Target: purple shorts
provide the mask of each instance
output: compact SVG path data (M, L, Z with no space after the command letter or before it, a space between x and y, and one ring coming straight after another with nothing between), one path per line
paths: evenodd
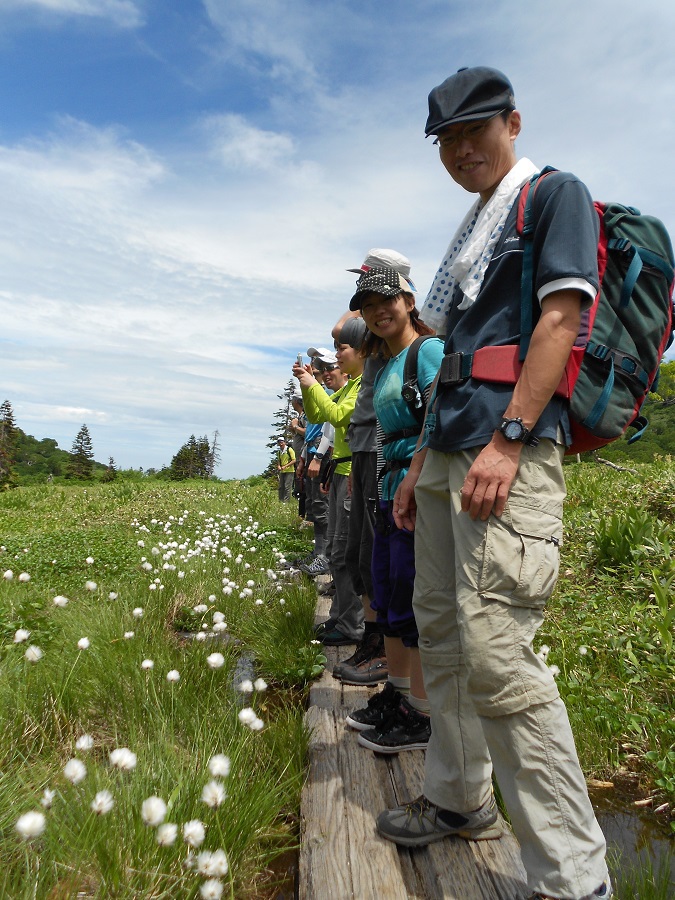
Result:
M377 621L386 636L401 638L404 646L415 648L418 644L418 633L412 606L415 571L414 548L414 533L397 528L392 517L392 502L380 501L374 540L372 563L373 592L371 606L377 612Z

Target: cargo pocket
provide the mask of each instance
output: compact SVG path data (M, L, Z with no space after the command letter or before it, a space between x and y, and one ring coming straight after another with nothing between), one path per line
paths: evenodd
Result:
M559 549L562 539L562 520L548 513L526 507L508 504L501 518L491 516L486 532L482 567L478 584L479 594L516 606L542 608L554 589L559 569Z

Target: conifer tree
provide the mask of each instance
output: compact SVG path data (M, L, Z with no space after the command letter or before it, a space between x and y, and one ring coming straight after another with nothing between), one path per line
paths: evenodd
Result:
M5 400L0 406L0 491L15 486L16 481L13 470L15 459L17 433L12 406L9 400Z
M68 476L83 479L91 478L93 470L93 464L94 456L91 438L86 424L83 424L77 434L73 442L71 449L71 458L68 470Z
M269 477L276 474L278 444L278 439L282 438L288 442L291 438L290 423L295 413L291 405L291 398L295 390L295 381L291 378L282 393L277 395L283 402L281 407L275 413L272 425L274 430L270 436L266 445L270 450L271 459L263 475Z
M109 457L109 463L101 479L104 482L108 483L116 480L117 476L117 471L115 463L113 457Z
M173 480L183 480L193 478L208 478L211 466L211 448L207 436L196 439L194 433L174 456L169 469L169 477Z

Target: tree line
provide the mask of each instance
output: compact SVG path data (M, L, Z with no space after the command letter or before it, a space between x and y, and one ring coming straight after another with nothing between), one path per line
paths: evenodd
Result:
M49 438L38 440L17 426L11 402L6 399L0 405L0 490L6 490L28 481L50 481L57 478L80 481L98 480L104 482L113 482L118 476L118 468L113 458L109 457L108 465L95 461L92 439L87 425L83 424L75 435L70 452L60 449L56 440ZM173 480L184 480L190 478L212 478L220 459L219 432L215 431L211 441L205 436L197 438L193 435L182 445L172 459L170 464L159 471L149 468L144 475Z

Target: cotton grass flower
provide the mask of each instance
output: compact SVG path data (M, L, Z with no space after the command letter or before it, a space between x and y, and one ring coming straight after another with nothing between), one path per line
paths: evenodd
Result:
M249 724L249 728L253 731L261 731L264 727L264 723L261 719L256 716L254 720Z
M21 628L16 630L13 640L14 643L20 643L26 641L30 636L31 632L26 629Z
M199 820L190 820L183 825L183 838L188 845L195 848L200 846L203 842L205 838L205 825Z
M87 650L90 646L90 640L86 637L82 637L78 642L77 646L81 650Z
M3 578L8 581L12 580L14 576L14 574L12 570L6 570L3 575Z
M109 592L108 596L111 601L118 599L118 593L113 591L112 591L110 592Z
M156 827L162 823L166 815L167 810L167 806L163 799L157 796L150 796L142 803L141 810L141 814L143 821L147 826Z
M113 809L114 802L112 794L106 790L102 790L96 794L91 803L91 810L97 815L105 815Z
M223 666L225 661L223 654L216 652L209 655L206 660L209 667L213 669L217 669Z
M132 615L137 618L141 618L142 617L144 613L144 609L141 607L133 608Z
M124 639L127 640L131 639L135 636L135 632L133 631L128 631L124 633Z
M254 682L253 686L255 690L261 692L266 690L268 686L263 678L259 678Z
M47 788L44 789L43 796L40 801L42 806L46 809L50 809L53 803L54 798L56 793L54 790Z
M585 656L588 652L588 648L587 647L582 645L578 649L578 651L581 656Z
M86 776L86 766L82 761L76 758L72 758L65 764L63 771L64 777L74 785L76 785L82 782Z
M122 771L131 771L136 767L137 759L137 755L125 747L113 750L109 755L110 764Z
M30 840L40 836L44 831L46 824L46 817L41 811L31 811L22 815L17 821L15 827L24 840Z
M227 873L229 869L229 863L225 852L222 848L212 852L204 851L197 856L196 867L199 874L209 877L224 877Z
M224 888L222 883L216 879L210 879L203 883L200 888L200 895L203 900L218 900L222 897Z
M167 680L171 683L177 683L180 679L180 675L179 671L174 669L169 671L166 676Z
M94 558L90 556L88 556L85 561L88 565L92 565L94 562Z
M160 846L171 846L175 843L178 832L178 826L173 823L164 823L157 828L156 837L157 844Z
M560 670L558 666L556 665L551 665L550 664L549 669L551 673L554 678L558 676L560 674Z
M92 592L96 590L97 590L98 585L95 581L87 580L85 583L85 589Z
M226 777L229 775L231 767L231 762L229 757L223 754L217 754L212 757L209 762L208 767L210 773L214 778L221 777Z
M219 611L217 611L213 613L213 622L216 623L221 623L225 621L225 614Z
M53 598L53 604L59 608L63 608L67 605L69 601L67 597L60 595L58 595Z
M223 783L212 778L203 788L201 796L202 801L208 806L212 808L218 808L227 797L227 793Z
M251 693L253 690L253 682L249 679L245 679L240 682L238 686L238 690L243 693Z
M76 749L82 751L88 751L92 749L94 744L93 738L87 734L83 734L76 742Z
M244 708L239 711L238 715L239 721L243 724L250 726L253 721L257 718L255 711L251 708Z
M43 652L40 647L34 645L30 645L26 650L24 655L26 660L30 662L36 662L40 660L43 656Z
M548 656L550 652L550 647L544 643L541 647L537 655L541 660L545 661Z
M19 575L18 579L20 582L25 583L29 582L31 580L31 576L27 573L23 572Z
M154 666L154 661L150 659L144 659L141 664L142 669L147 671L151 670Z

